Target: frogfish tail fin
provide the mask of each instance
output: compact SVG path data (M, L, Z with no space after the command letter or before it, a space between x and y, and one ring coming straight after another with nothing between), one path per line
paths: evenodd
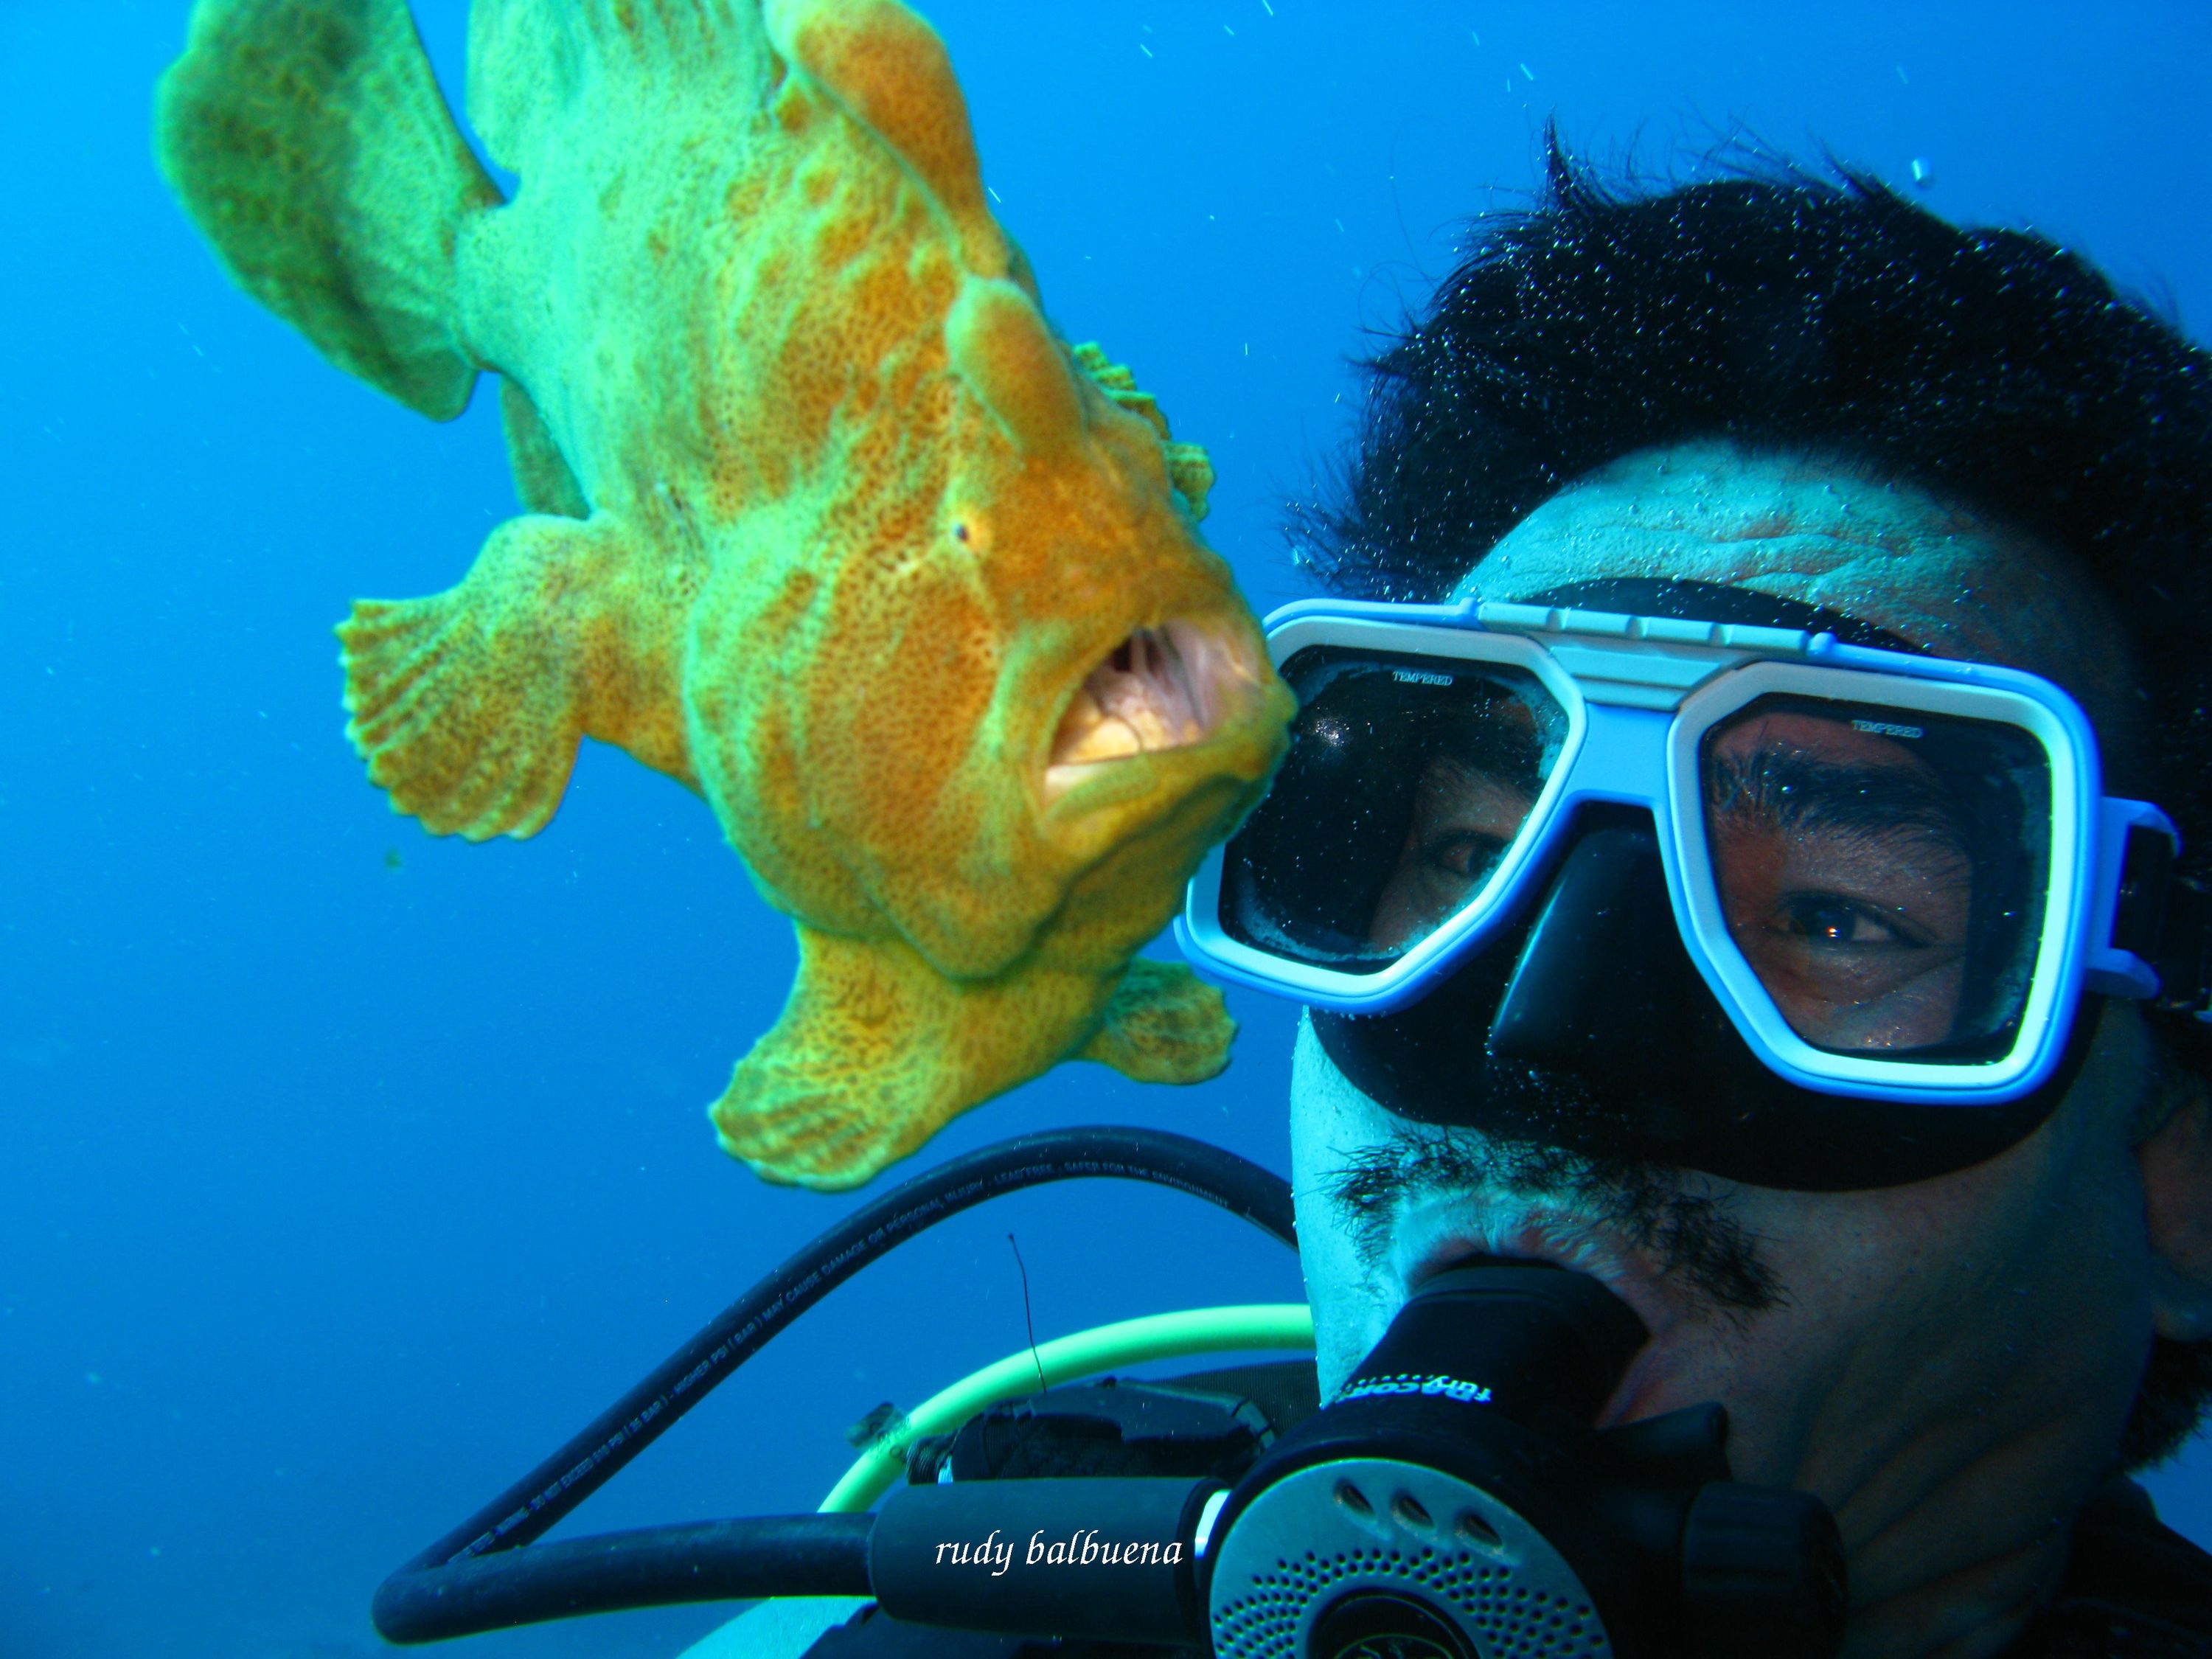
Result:
M439 90L405 0L198 0L185 52L160 82L154 123L157 163L233 278L299 330L331 362L433 419L452 419L465 406L478 368L461 339L455 253L463 221L501 198L463 138Z

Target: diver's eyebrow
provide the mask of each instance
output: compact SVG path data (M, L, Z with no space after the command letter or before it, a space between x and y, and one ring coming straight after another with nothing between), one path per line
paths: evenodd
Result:
M1777 744L1742 756L1729 756L1711 767L1706 789L1707 806L1716 812L1754 814L1781 825L1865 831L1917 830L1948 842L1963 854L1972 843L1954 799L1934 778L1910 766L1850 764L1820 758L1802 749Z

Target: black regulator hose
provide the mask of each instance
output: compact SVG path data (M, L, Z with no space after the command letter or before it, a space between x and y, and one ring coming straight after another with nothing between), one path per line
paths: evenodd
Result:
M421 1643L592 1612L778 1594L869 1594L865 1547L871 1516L830 1515L775 1516L644 1529L523 1549L557 1523L801 1314L864 1266L939 1222L1005 1194L1062 1180L1108 1176L1159 1184L1217 1205L1295 1249L1290 1187L1282 1178L1227 1151L1178 1133L1117 1127L1090 1127L1016 1137L954 1158L886 1192L796 1251L538 1467L395 1571L377 1591L371 1613L378 1632L392 1643Z
M865 1513L760 1516L666 1526L566 1540L460 1560L426 1571L398 1573L380 1589L372 1610L380 1633L392 1642L428 1642L574 1616L702 1601L869 1594L868 1545L875 1515Z

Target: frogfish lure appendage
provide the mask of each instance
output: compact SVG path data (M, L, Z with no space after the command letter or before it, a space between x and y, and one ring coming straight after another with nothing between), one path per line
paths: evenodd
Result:
M349 736L393 805L440 834L532 836L554 816L582 738L613 744L704 796L762 891L797 927L800 966L783 1010L710 1110L721 1145L770 1179L834 1189L863 1182L961 1112L1073 1057L1147 1080L1194 1082L1221 1069L1232 1030L1219 994L1137 951L1168 922L1188 874L1256 802L1283 750L1291 703L1224 564L1195 534L1213 473L1121 366L1053 334L1027 262L990 213L963 100L939 38L896 0L473 0L466 104L478 137L523 186L505 200L444 103L404 0L198 0L186 46L157 93L156 159L229 273L337 365L433 419L455 417L482 374L495 374L521 514L495 528L459 586L422 599L358 602L340 628Z

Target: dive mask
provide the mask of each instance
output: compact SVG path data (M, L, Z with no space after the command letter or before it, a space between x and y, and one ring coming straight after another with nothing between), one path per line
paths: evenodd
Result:
M1386 1035L1421 1018L1415 1006L1497 946L1490 1030L1458 1033L1460 1056L1547 1021L1534 981L1561 977L1537 944L1577 879L1617 931L1635 907L1625 879L1565 867L1641 858L1653 868L1650 908L1672 954L1763 1069L1789 1092L1939 1108L2000 1107L2035 1094L2061 1070L2083 994L2160 998L2159 942L2179 837L2156 806L2104 794L2091 723L2064 690L2024 671L1840 641L1832 631L1470 600L1444 606L1304 601L1268 618L1271 653L1300 702L1289 752L1267 799L1192 881L1176 937L1202 971L1309 1005L1329 1045L1384 1055L1346 1072L1395 1110L1391 1081L1408 1071ZM1610 975L1628 992L1641 941L1581 954L1575 970L1601 1000ZM1409 1088L1413 1115L1449 1119L1430 1088ZM1936 1150L1898 1179L1971 1160ZM1642 853L1587 846L1597 824Z

